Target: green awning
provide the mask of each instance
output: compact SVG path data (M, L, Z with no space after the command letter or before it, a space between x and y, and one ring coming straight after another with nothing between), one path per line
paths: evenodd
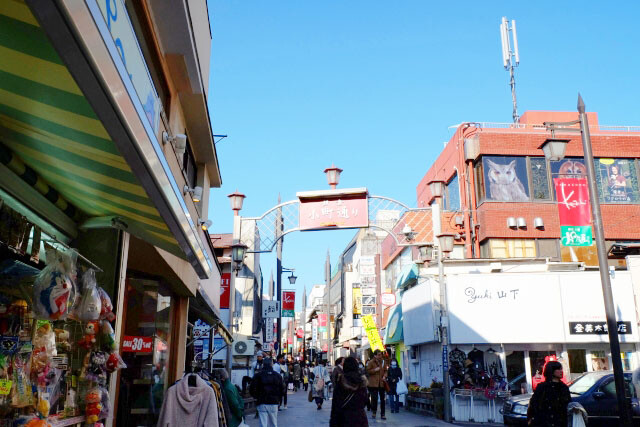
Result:
M384 344L395 344L401 342L403 342L404 338L403 333L403 318L402 307L401 303L397 303L392 309L387 321L387 324L385 329Z
M416 264L412 264L404 267L403 268L396 283L396 289L400 289L410 284L414 283L417 279L419 275L419 269Z
M116 217L131 226L132 234L138 231L139 237L178 256L185 257L172 234L109 136L26 4L19 0L0 1L0 142L40 176L65 199L82 211L87 218Z

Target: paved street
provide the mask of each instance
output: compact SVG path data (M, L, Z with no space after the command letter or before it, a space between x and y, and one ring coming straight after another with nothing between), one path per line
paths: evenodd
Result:
M317 411L315 403L308 403L305 391L300 391L296 393L290 392L288 396L288 409L278 412L278 424L280 427L297 426L303 426L307 427L318 426L328 426L329 424L331 401L324 403L322 411ZM451 425L440 420L411 413L405 410L401 410L399 414L392 414L387 411L387 420L385 421L379 419L373 420L369 417L369 425L374 426L378 425L382 426L425 427L449 426ZM253 414L247 417L246 421L252 427L259 427L259 423Z

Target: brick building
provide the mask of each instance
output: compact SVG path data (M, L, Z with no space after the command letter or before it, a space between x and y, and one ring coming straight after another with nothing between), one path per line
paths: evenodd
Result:
M550 135L543 122L566 122L578 119L577 113L565 112L529 111L524 114L518 124L464 123L458 126L456 132L417 186L418 207L428 206L436 200L431 193L428 183L441 180L447 184L442 201L444 211L460 212L464 220L456 243L464 246L465 258L496 258L549 257L555 260L584 262L588 265L598 266L595 245L582 247L565 247L560 244L561 232L553 179L558 177L577 176L585 174L581 137L579 133L556 132L556 138L569 139L565 160L557 162L548 162L539 147ZM640 239L640 228L631 226L640 217L640 190L638 182L638 170L640 154L640 127L599 126L597 113L588 113L606 240L609 248L616 244L609 256L611 265L624 266L624 257Z

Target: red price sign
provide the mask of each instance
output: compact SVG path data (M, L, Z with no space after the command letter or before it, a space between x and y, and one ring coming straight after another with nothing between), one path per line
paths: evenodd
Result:
M151 352L153 348L153 341L152 337L130 336L124 336L122 346L122 352Z

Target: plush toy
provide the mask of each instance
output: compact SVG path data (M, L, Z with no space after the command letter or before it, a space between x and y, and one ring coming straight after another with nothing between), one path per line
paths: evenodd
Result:
M115 337L115 332L113 328L109 322L103 319L102 324L102 349L108 352L115 350L116 346Z
M103 288L99 287L97 289L100 297L101 303L100 319L105 320L111 321L115 320L115 315L113 312L113 306L111 300L109 296Z
M43 398L39 398L38 401L36 410L40 413L41 416L45 418L49 416L50 406L50 404L48 400Z
M107 377L106 373L107 369L107 354L101 351L92 351L85 356L81 376L88 380L99 384L100 385L105 385Z
M71 352L70 334L69 330L61 329L55 329L56 343L57 349L63 352Z
M102 404L100 403L102 398L102 393L100 389L94 388L89 391L85 397L86 405L85 409L86 421L89 424L93 424L97 422L102 408Z
M77 345L87 350L90 350L96 342L96 338L95 337L99 327L98 321L89 321L85 327L85 334L82 339L78 341Z
M102 309L102 303L100 295L96 286L95 272L93 269L89 269L83 274L82 279L83 284L81 297L74 310L74 315L78 320L87 322L99 320Z
M109 356L106 363L106 369L108 373L111 373L115 371L115 370L122 369L127 367L123 360L118 352L114 352L109 355Z
M72 277L75 269L75 264L70 255L53 250L49 250L46 255L47 265L38 275L35 280L33 287L33 308L36 315L39 319L56 320L65 319L74 300L73 295L74 289Z

